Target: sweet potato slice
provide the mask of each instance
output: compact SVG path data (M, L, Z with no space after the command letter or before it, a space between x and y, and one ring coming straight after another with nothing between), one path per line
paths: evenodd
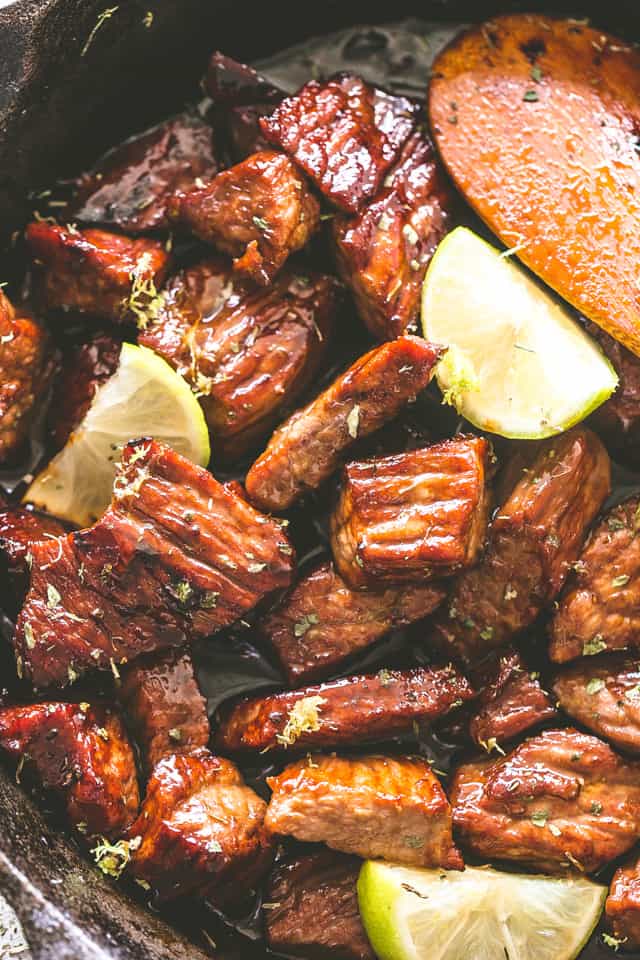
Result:
M430 87L429 108L433 132L444 162L460 190L483 219L511 249L517 246L520 259L563 297L635 353L640 355L640 289L637 283L637 264L640 253L640 155L637 148L640 129L640 52L608 35L571 20L558 20L536 15L508 15L488 22L461 35L437 57Z

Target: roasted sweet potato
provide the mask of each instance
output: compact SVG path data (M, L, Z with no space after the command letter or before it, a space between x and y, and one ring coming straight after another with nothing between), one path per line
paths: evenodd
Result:
M640 159L637 148L640 119L640 53L632 46L577 22L534 15L508 15L470 29L444 50L435 61L429 96L430 120L440 153L455 182L476 211L509 247L517 247L520 258L552 288L636 354L640 354L640 289L637 283L637 264L640 251Z

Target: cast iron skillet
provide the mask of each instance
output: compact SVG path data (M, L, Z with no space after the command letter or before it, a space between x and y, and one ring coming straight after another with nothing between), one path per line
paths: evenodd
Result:
M265 59L287 46L321 34L360 24L381 24L378 36L385 37L384 23L410 17L442 22L443 26L479 20L506 11L538 11L592 18L594 24L630 39L640 39L638 0L609 0L605 7L590 0L567 3L473 0L395 0L389 5L363 0L325 0L321 3L300 5L300 0L247 1L244 5L228 0L120 0L117 14L97 32L85 55L81 52L102 11L119 0L22 0L0 10L0 245L3 249L2 271L11 270L9 239L31 213L30 191L51 183L56 177L75 173L107 147L193 98L208 55L214 47L243 60ZM62 834L48 824L30 800L0 766L0 890L13 905L25 929L33 960L202 960L206 956L195 943L199 930L188 930L189 940L149 911L120 894L76 853ZM227 947L214 953L222 960L252 960L267 957L263 949L246 941L239 948ZM154 15L152 29L145 29L142 20L150 9ZM589 949L589 958L601 956L597 948Z

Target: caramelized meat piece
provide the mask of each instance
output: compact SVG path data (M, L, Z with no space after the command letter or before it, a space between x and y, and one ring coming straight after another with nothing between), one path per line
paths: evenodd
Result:
M169 255L161 243L145 238L133 240L121 235L95 229L80 230L53 225L42 221L29 224L25 233L28 248L38 267L45 305L51 309L60 308L79 311L110 322L136 321L136 310L148 306L153 300L155 290L161 287L166 277L169 264Z
M264 151L255 154L231 168L217 175L210 183L196 188L177 200L171 214L199 238L234 258L234 272L264 286L269 285L290 254L302 248L319 225L319 205L295 166L285 155L271 151Z
M632 847L640 830L640 766L622 761L602 740L571 729L546 731L526 741L503 759L465 764L457 771L450 793L455 827L459 838L479 857L520 861L542 871L556 872L573 867L591 874Z
M31 551L35 543L55 537L64 537L67 530L62 522L54 518L27 508L9 506L0 499L0 552L3 556L16 599L22 599L28 585L29 569L32 559Z
M586 326L590 336L596 339L618 374L619 382L616 390L612 396L593 413L591 423L600 434L608 449L614 454L615 458L627 462L636 468L640 467L640 359L620 343L595 324L588 322Z
M231 488L218 483L212 475L159 442L142 440L126 445L116 482L112 504L102 519L91 528L34 546L30 588L13 636L18 668L37 686L67 683L89 668L116 669L116 664L152 651L184 645L189 639L207 637L242 616L267 594L290 584L294 553L280 525L257 512Z
M640 863L637 854L617 869L612 880L608 898L606 902L605 912L615 937L624 942L624 949L632 949L640 947Z
M260 127L267 140L287 152L307 174L326 197L340 208L350 213L356 213L366 201L377 193L387 172L398 157L401 149L413 129L417 108L406 98L387 94L372 87L356 76L344 75L324 83L309 81L296 95L285 98L269 117L260 119Z
M564 662L579 656L596 654L604 651L638 646L640 642L640 608L638 603L640 587L640 540L638 536L640 513L640 498L634 497L610 511L594 530L575 567L573 577L550 626L550 642L549 655L555 662Z
M352 591L337 573L331 563L323 563L302 579L279 607L260 621L259 629L270 642L291 685L295 686L321 677L338 669L347 658L373 643L394 627L406 626L431 614L444 599L445 593L441 586L431 583L392 587L380 592Z
M575 720L607 739L617 748L640 755L640 663L637 659L618 654L589 660L582 659L558 672L554 681L553 690L561 708Z
M403 333L418 315L422 285L428 264L438 244L448 229L450 218L450 195L436 162L432 144L421 131L416 131L405 144L398 163L385 179L383 188L356 217L339 216L332 222L338 265L342 277L352 290L360 316L373 336L381 340L393 339Z
M359 913L356 885L361 862L358 858L326 850L320 850L309 855L297 857L278 863L271 874L265 892L266 904L264 908L267 943L272 951L307 960L376 960L367 938Z
M551 602L560 591L572 563L576 560L590 525L597 514L610 489L610 463L604 447L594 434L583 428L577 428L540 445L536 458L497 513L490 528L487 551L479 564L456 579L446 612L436 618L434 641L452 655L469 662L507 643L513 636L533 622L545 605Z
M179 371L199 397L212 437L217 457L232 461L244 453L278 421L311 381L325 355L332 333L339 300L338 285L329 276L313 275L303 278L284 270L269 289L250 289L234 281L226 262L210 259L180 273L170 282L158 321L140 335L138 342L155 350Z
M221 129L232 157L237 161L269 146L260 131L259 122L260 117L268 115L283 98L284 93L259 75L253 68L216 51L211 57L205 79L205 88L212 100L216 117L216 127Z
M201 693L194 674L193 664L190 655L176 650L141 658L121 671L122 683L118 692L125 714L132 727L149 773L163 757L171 754L186 753L208 744L210 733L206 702Z
M246 488L250 498L264 509L270 511L285 511L304 493L315 489L334 472L339 465L343 454L357 439L368 435L396 416L403 406L428 384L441 353L440 349L419 338L406 336L376 348L359 359L328 388L307 406L293 414L273 435L266 450L250 469L246 478Z
M363 741L388 738L411 730L414 723L433 721L471 698L474 692L464 677L452 665L442 668L420 668L404 671L381 670L377 674L352 676L307 688L245 699L222 711L216 741L220 750L231 751L248 749L263 752L274 749L292 747L297 749L324 748L350 744L357 745Z
M462 868L462 858L453 843L451 809L441 786L427 762L419 758L370 756L346 758L333 756L312 755L288 765L281 774L266 779L272 793L265 821L267 828L274 833L293 836L301 840L324 842L331 848L366 858L381 858L417 866L440 866L453 869Z
M272 860L272 844L264 825L266 803L245 784L238 770L230 761L212 755L202 748L189 754L166 757L158 763L148 783L146 795L139 817L130 829L131 838L140 837L141 841L132 858L131 871L136 878L146 880L165 900L192 894L223 904L233 899L242 899L269 868Z
M483 437L461 437L402 454L350 463L346 466L338 502L331 519L331 545L337 570L352 588L389 582L422 582L425 578L447 576L474 564L482 547L486 530L489 499L486 478L489 444Z
M498 749L500 745L511 740L541 723L556 718L557 714L549 696L541 686L537 674L529 671L518 652L511 649L489 664L482 672L482 692L478 700L478 708L470 721L470 733L473 740L490 752L492 748Z
M131 138L103 156L92 170L79 178L70 216L84 223L93 223L117 228L131 235L168 227L167 204L173 195L191 189L197 179L214 177L218 168L214 151L213 132L210 126L195 116L183 113L160 125Z
M99 334L87 342L75 347L65 359L61 373L55 385L50 414L52 435L57 448L63 448L71 434L82 421L92 402L97 389L111 377L118 367L121 349L121 343L107 334Z
M0 464L15 461L20 454L27 438L36 410L36 405L48 388L53 370L53 366L48 335L41 325L28 315L19 315L0 288Z
M110 708L97 705L50 702L24 706L10 707L0 710L0 747L15 757L27 757L34 766L44 787L63 795L69 820L81 832L89 836L102 835L113 838L127 829L138 813L139 797L134 757L120 718Z

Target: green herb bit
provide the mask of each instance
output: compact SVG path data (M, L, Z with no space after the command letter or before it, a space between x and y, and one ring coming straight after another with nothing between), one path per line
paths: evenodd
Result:
M541 68L537 65L534 65L531 70L530 74L531 78L535 83L539 83L542 81L543 75Z
M261 217L253 215L252 219L253 223L260 231L265 232L269 230L269 225L268 221Z
M601 814L603 810L603 806L601 802L597 801L593 801L591 804L591 813L597 816Z
M527 102L536 102L539 100L539 96L536 90L532 89L525 91L522 99Z
M592 678L586 686L586 690L587 694L592 695L602 690L605 686L605 682L600 678Z
M626 585L630 580L630 576L625 574L615 577L612 581L612 587L621 587Z
M596 655L607 649L607 645L602 635L597 633L591 640L585 642L583 646L583 656L591 656Z
M545 826L550 815L548 811L535 811L532 813L530 818L532 823L536 826L541 827Z
M119 6L116 6L108 8L101 12L81 52L81 56L84 57L88 51L97 33L106 21L112 17L119 9Z
M311 627L319 623L319 619L316 613L311 613L303 616L298 622L294 624L294 636L297 638L304 636Z
M112 845L106 837L99 837L99 843L91 851L97 865L105 874L118 879L131 860L131 853L139 848L142 841L141 837L134 838L130 841L121 840Z

